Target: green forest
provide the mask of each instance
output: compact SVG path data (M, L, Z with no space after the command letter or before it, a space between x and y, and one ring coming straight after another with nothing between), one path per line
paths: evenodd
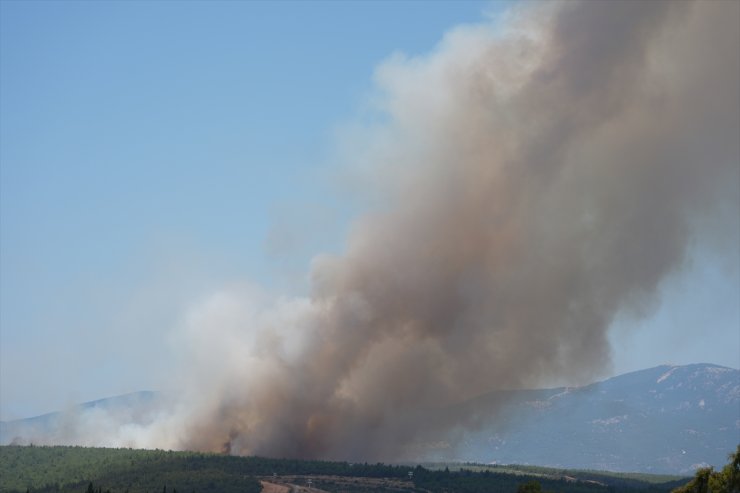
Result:
M314 487L325 491L354 493L365 492L489 493L580 492L636 493L641 492L667 493L686 484L690 477L666 482L666 478L606 473L506 466L460 465L454 469L415 465L397 465L244 457L191 452L53 446L1 446L0 451L0 493L41 493L58 492L81 493L205 493L210 492L233 493L258 493L261 489L260 478L285 484L306 484L310 479Z

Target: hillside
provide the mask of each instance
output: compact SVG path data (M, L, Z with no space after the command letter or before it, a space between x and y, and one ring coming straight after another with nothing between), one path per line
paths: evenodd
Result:
M529 464L566 468L675 474L691 474L696 467L703 465L721 466L740 441L740 371L710 364L695 364L683 366L662 366L623 375L582 387L538 390L495 391L463 404L455 412L475 418L482 425L465 433L455 447L435 448L417 459L429 461L448 460L505 464ZM172 400L157 392L141 392L87 403L70 412L49 414L33 418L0 423L0 444L68 444L98 445L93 441L74 435L70 430L80 431L82 423L112 422L145 424L156 418L162 407ZM106 435L100 430L92 430L91 435Z
M2 446L0 450L0 493L22 493L29 489L34 493L48 493L60 491L66 493L84 493L89 483L112 493L138 493L163 491L164 487L184 492L255 493L260 490L259 479L295 491L313 483L313 493L328 492L358 493L362 492L437 493L454 491L460 493L514 493L520 484L535 480L547 491L567 493L632 493L645 492L666 493L687 479L664 482L668 478L631 477L569 471L515 469L467 465L451 471L447 468L436 470L419 466L372 464L352 464L345 462L305 461L152 450L110 449L73 447Z
M466 404L468 412L477 414L485 425L473 432L468 433L457 451L458 459L482 462L532 464L585 469L682 474L690 474L696 467L704 465L720 466L726 462L727 456L740 442L740 371L708 364L695 364L683 366L661 366L619 376L584 387L510 392L505 395L500 392L490 393ZM495 406L503 397L509 403L501 409Z
M110 422L145 425L153 421L168 404L167 396L161 392L141 391L133 393L87 402L62 412L53 412L29 418L0 422L0 445L16 444L25 445L33 443L40 444L73 445L87 444L84 440L74 434L84 427L83 422L93 427L103 422ZM91 435L97 430L86 429Z

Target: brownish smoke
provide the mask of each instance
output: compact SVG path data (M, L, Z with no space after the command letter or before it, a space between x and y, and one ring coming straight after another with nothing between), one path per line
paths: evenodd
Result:
M312 458L390 459L404 454L431 429L458 424L462 417L436 412L487 390L535 385L544 376L576 377L600 371L610 363L607 329L617 313L639 312L655 295L659 282L682 265L695 228L722 200L738 207L738 62L740 2L587 2L547 4L512 13L505 27L473 26L453 30L431 56L415 59L392 58L377 71L389 123L368 132L367 147L354 146L358 161L374 163L374 186L379 185L387 206L355 223L344 256L317 260L312 276L314 290L292 321L293 327L246 321L236 329L255 332L244 365L189 422L180 446L220 451L226 444L231 452Z
M705 233L735 232L737 217L703 226L722 206L737 211L739 179L740 2L656 1L592 1L536 4L513 12L499 25L464 26L449 33L432 54L411 60L396 56L381 66L377 74L385 123L365 130L347 146L353 164L364 169L370 185L386 205L356 222L343 255L316 259L310 299L283 299L267 306L236 289L218 294L191 314L185 331L192 350L180 382L190 389L180 407L146 429L130 430L120 443L296 457L388 460L413 454L413 445L470 418L453 413L454 405L488 390L538 385L545 377L587 378L609 366L608 328L617 314L639 314L654 301L659 283L682 266L698 227Z

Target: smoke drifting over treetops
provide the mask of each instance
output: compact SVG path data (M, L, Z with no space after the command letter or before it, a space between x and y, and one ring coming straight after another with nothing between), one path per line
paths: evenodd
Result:
M527 3L497 22L460 27L448 33L433 53L419 58L392 57L376 70L383 122L367 128L348 146L350 156L382 197L383 207L355 221L343 255L317 257L311 270L312 290L307 298L268 300L240 290L223 290L190 313L180 340L189 355L179 383L185 386L181 401L146 425L122 427L102 440L108 444L196 449L277 456L387 460L411 455L430 432L465 424L467 418L450 411L456 403L489 390L537 385L544 377L590 375L609 365L608 329L616 314L639 314L654 301L660 282L681 267L697 232L721 235L737 219L705 221L723 208L738 209L739 172L740 2L616 2Z

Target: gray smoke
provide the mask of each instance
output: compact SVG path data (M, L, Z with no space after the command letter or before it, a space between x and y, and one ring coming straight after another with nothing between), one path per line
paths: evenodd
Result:
M544 376L587 377L609 366L608 327L618 313L642 313L653 301L662 279L682 266L696 227L724 201L738 207L738 61L740 5L736 2L601 2L542 4L512 12L503 26L467 26L451 32L430 56L411 59L395 56L377 70L381 109L388 122L367 130L349 146L348 157L365 169L384 206L355 223L343 256L318 258L312 272L311 299L280 302L266 321L246 314L232 331L252 331L245 352L237 351L217 380L221 386L182 436L182 447L276 456L367 459L400 457L440 428L455 426L468 418L443 411L486 390L536 385ZM223 316L223 306L203 318Z
M311 297L268 301L255 288L237 287L224 290L190 313L182 331L188 358L180 377L187 389L182 402L169 416L119 440L123 445L162 446L286 457L385 460L406 457L441 430L473 423L475 417L456 415L454 405L492 389L531 387L552 376L585 380L609 368L608 328L618 314L642 315L654 304L661 281L682 267L698 235L719 235L737 228L735 211L718 222L719 210L737 211L740 181L739 118L740 2L574 1L560 3L528 4L510 12L503 22L460 27L450 32L430 55L416 58L392 57L377 70L378 106L384 121L362 129L345 146L346 156L363 174L381 206L355 223L342 256L317 258L311 272Z

